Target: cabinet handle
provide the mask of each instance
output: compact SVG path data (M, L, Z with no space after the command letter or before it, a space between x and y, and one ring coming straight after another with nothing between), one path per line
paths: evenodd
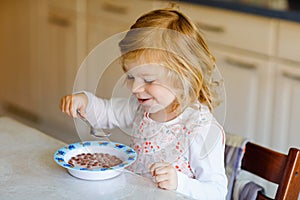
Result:
M107 3L103 3L101 7L102 7L103 10L114 13L119 14L127 14L128 12L128 11L127 7L116 5L114 5L110 3L106 2Z
M254 70L258 67L255 64L249 63L242 61L231 58L225 58L225 62L229 64L237 67L246 69L250 70Z
M287 78L295 81L299 81L300 83L300 76L295 74L292 74L287 72L283 72L283 76Z
M54 24L58 26L64 27L68 27L70 25L70 21L68 19L56 16L51 16L48 18L48 22L52 24Z
M196 26L201 30L202 30L210 32L219 33L223 33L225 32L225 28L221 26L217 26L204 23L198 22L197 21Z

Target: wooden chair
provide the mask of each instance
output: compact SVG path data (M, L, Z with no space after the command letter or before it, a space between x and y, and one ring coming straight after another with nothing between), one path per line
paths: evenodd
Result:
M250 142L249 141L246 145L245 153L242 159L241 168L271 182L278 184L278 186L275 197L275 200L297 200L299 195L300 187L300 150L296 148L290 148L288 154L288 155L277 152ZM259 192L256 200L270 200L272 199L260 192Z

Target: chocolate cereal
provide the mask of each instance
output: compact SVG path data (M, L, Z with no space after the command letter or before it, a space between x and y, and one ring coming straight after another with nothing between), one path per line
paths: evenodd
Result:
M90 169L94 169L107 168L112 167L118 165L122 163L122 160L119 158L113 155L111 155L107 153L82 153L75 156L76 157L71 157L68 162L69 165L73 167L77 167Z

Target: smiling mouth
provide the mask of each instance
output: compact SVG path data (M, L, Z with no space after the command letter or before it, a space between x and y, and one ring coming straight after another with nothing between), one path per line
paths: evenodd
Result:
M143 104L149 101L150 99L151 101L151 98L143 99L138 98L138 102L141 104Z

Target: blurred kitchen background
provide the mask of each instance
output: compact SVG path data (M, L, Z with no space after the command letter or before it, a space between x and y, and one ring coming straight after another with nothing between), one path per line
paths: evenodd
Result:
M187 0L176 2L177 7L192 18L201 29L217 60L217 65L223 77L226 90L226 100L216 113L216 117L223 124L227 132L244 136L255 142L286 153L290 146L300 146L300 38L300 20L299 1L272 0ZM142 0L0 0L0 59L1 63L0 74L0 116L9 116L68 143L80 141L73 120L60 112L59 105L61 97L72 92L77 71L89 52L103 41L113 35L127 30L134 21L142 14L150 10L168 6L171 1ZM100 80L96 93L102 97L110 97L114 86L122 74L121 69L115 61L114 66L105 71L106 78ZM111 139L128 144L128 137L116 130ZM89 83L89 77L95 73L91 71L85 74L87 88Z

